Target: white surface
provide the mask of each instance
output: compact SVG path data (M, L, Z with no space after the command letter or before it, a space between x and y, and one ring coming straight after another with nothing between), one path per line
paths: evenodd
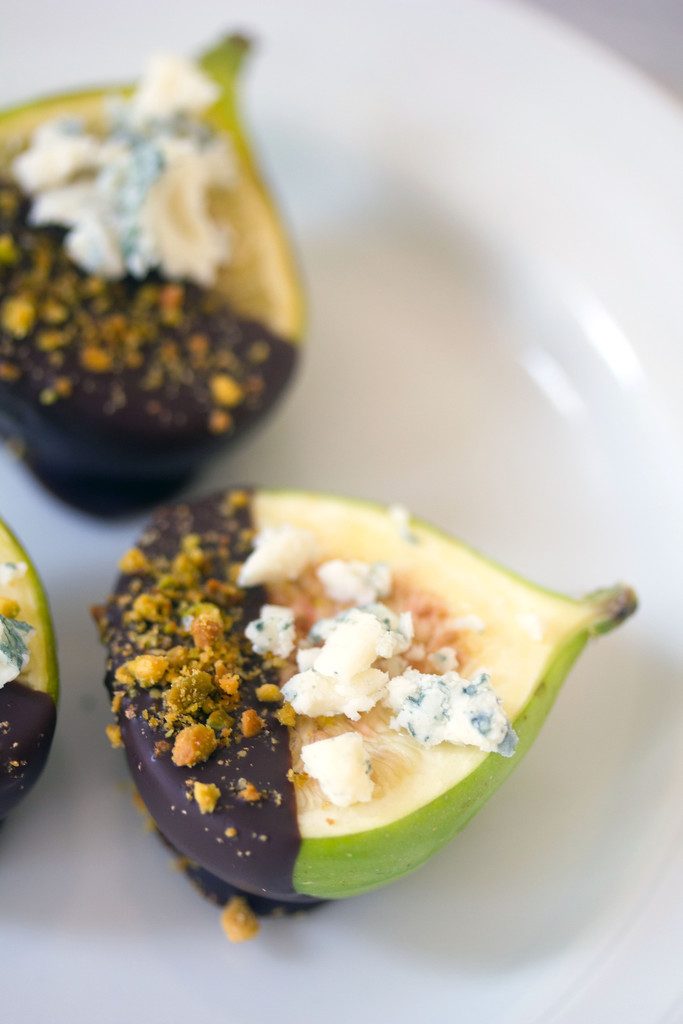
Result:
M543 9L574 25L591 38L597 39L634 63L683 99L683 63L680 58L683 47L683 5L678 0L568 0L524 0L532 5Z
M3 1014L15 1024L191 1020L306 1022L452 1020L510 1024L647 1023L680 1021L682 724L680 594L682 552L681 277L683 269L683 124L678 110L608 57L517 5L479 2L223 3L144 5L125 0L110 6L28 0L3 15L0 68L3 102L48 88L133 74L153 47L199 48L227 23L252 27L265 41L248 86L248 111L300 242L311 306L310 349L301 379L274 421L197 484L197 491L239 480L330 489L404 503L540 581L576 592L626 577L640 589L642 609L630 625L590 649L572 676L535 747L505 787L456 841L414 876L384 891L266 927L257 943L235 949L223 940L215 912L178 877L131 807L121 756L108 750L101 731L108 717L101 685L102 656L85 608L106 594L117 558L140 524L97 524L54 503L5 455L0 462L1 511L20 532L47 579L59 631L64 695L55 746L46 776L0 836L0 984Z

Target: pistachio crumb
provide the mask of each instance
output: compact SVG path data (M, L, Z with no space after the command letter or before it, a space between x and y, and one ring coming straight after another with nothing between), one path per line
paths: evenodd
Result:
M123 668L127 670L134 681L146 688L154 685L162 680L168 667L168 659L165 655L145 654L126 662Z
M198 804L201 814L211 813L213 812L220 797L220 789L213 783L203 783L195 780L193 788L194 801Z
M228 696L234 696L238 693L240 686L240 679L238 675L225 673L218 678L218 684L221 690Z
M132 610L133 617L142 620L152 622L162 622L168 619L171 609L171 602L163 595L157 595L146 593L138 594L133 603Z
M228 432L232 425L232 418L229 413L223 410L215 409L210 414L208 424L209 431L214 434L220 434Z
M296 723L296 713L291 704L285 703L274 715L281 724L287 727L293 727Z
M105 732L113 749L121 748L123 745L120 726L118 724L110 723L105 728Z
M132 684L134 680L126 664L122 664L116 669L114 678L116 682L128 686Z
M242 733L245 738L251 738L257 735L262 731L265 724L264 719L252 708L248 708L241 713L240 724Z
M60 376L55 378L53 386L55 392L58 398L68 398L72 394L73 388L72 380L65 376Z
M292 768L290 768L287 773L287 779L294 787L301 788L309 781L309 774L303 771L296 771Z
M10 266L16 263L19 258L19 252L13 237L7 233L3 233L0 237L0 265Z
M281 702L282 698L282 694L280 689L276 684L270 683L266 683L257 687L255 692L258 700L262 702L271 703Z
M208 759L217 747L217 740L212 729L205 725L197 724L183 728L176 736L172 752L172 761L178 767L187 766L191 767Z
M245 802L259 802L263 797L263 793L252 783L245 780L240 780L241 786L238 792L238 797Z
M150 564L145 554L138 547L133 547L127 551L119 561L119 568L121 572L127 575L142 575L147 574L150 570Z
M220 373L212 376L210 382L211 393L214 401L219 405L229 407L233 407L237 405L242 401L244 394L242 387L234 378L227 374Z
M235 896L230 900L221 913L221 925L229 941L236 943L247 941L255 937L261 929L257 918L244 897Z
M0 381L13 382L19 380L21 377L21 370L14 363L4 360L0 361Z
M264 340L258 340L251 345L247 355L248 359L255 364L259 364L264 362L267 360L270 353L270 345Z
M1 319L2 327L15 338L22 339L31 331L36 319L36 305L28 296L18 295L7 298L2 305Z
M208 648L212 647L222 631L222 626L220 622L206 614L199 614L193 621L191 627L191 634L196 645L201 648Z
M109 351L96 345L88 345L80 351L80 362L82 367L89 372L96 373L106 373L111 371L113 367L113 356Z

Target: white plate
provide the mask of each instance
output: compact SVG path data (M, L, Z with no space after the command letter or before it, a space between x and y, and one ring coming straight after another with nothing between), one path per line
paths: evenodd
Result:
M681 1020L681 717L682 441L683 120L674 105L614 59L517 5L482 2L326 2L110 4L25 2L2 16L2 102L40 90L134 74L151 48L198 48L228 24L250 27L265 41L247 90L251 120L299 239L311 300L310 350L301 379L275 420L199 483L197 491L244 479L397 499L527 574L560 588L580 592L625 576L641 591L642 609L630 625L591 648L571 677L537 745L504 788L455 842L414 876L384 891L266 927L258 942L234 949L223 940L216 915L173 870L131 806L122 759L102 739L107 710L101 683L102 657L86 607L106 594L117 556L134 537L140 523L102 524L72 513L46 496L7 455L0 458L1 511L20 532L48 581L59 633L64 694L54 752L43 780L0 836L0 977L3 1016L14 1024L185 1020L371 1022L445 1019L475 1022L670 1022Z

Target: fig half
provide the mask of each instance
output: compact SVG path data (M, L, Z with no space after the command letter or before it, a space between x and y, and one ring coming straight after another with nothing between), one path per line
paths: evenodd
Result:
M258 167L239 116L237 97L239 74L251 44L241 36L230 36L199 59L197 67L220 90L218 100L196 119L200 129L225 142L232 182L209 190L210 221L226 232L232 252L209 287L181 278L166 279L153 269L145 276L106 280L75 265L64 248L65 229L48 224L34 225L31 201L15 179L16 158L25 151L37 129L53 121L80 124L96 138L117 100L124 103L134 92L131 88L103 88L43 99L0 113L0 429L19 444L28 465L62 497L95 513L110 514L153 501L177 487L211 455L225 448L271 409L294 371L303 327L303 304L298 275L286 233Z
M394 881L424 862L465 825L517 764L536 736L571 666L589 639L616 626L636 609L632 589L621 585L575 600L530 584L426 523L373 504L301 492L242 490L160 509L124 560L112 597L96 613L108 654L106 680L134 782L164 838L185 856L204 887L227 896L232 886L252 896L293 903L353 896ZM457 684L462 695L482 686L489 711L475 720L483 738L479 745L420 735L387 705L387 677L420 679L442 689ZM328 696L318 690L301 711L301 675L317 658L317 669L334 674L335 666L358 658L360 649L348 623L390 620L374 667L343 681L345 705L324 707ZM336 754L337 789L311 771L310 745L341 737L350 759L362 742L369 778L347 790L352 763ZM490 715L504 724L494 744ZM367 696L378 680L386 695ZM402 638L398 657L386 644ZM496 692L481 680L486 668Z
M58 692L58 671L52 622L46 596L39 577L26 552L9 528L0 520L0 680L0 822L17 805L30 790L42 771L48 756L55 727Z

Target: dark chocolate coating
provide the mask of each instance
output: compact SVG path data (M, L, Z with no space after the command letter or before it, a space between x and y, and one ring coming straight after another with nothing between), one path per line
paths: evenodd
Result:
M297 360L297 345L277 336L262 323L236 315L224 297L188 282L182 285L182 319L177 323L153 319L154 335L135 350L140 365L128 366L124 342L115 340L125 329L111 325L130 316L145 288L164 289L168 284L153 275L142 281L131 278L106 283L105 296L88 296L86 286L94 279L73 266L62 249L63 230L55 228L35 228L26 223L28 204L23 198L16 213L0 212L0 235L13 237L20 258L10 265L0 264L0 299L35 296L37 317L23 337L17 337L0 318L0 434L21 441L28 463L48 486L65 500L96 513L109 511L113 502L124 510L157 501L165 482L176 486L192 475L207 458L228 446L273 407L292 374ZM244 399L226 410L215 403L209 381L216 374L227 373L243 387ZM81 364L85 340L115 356L112 371L92 372ZM49 302L63 302L73 311L65 322L53 326L39 315ZM39 277L35 273L36 251L44 242L53 262L50 274ZM65 331L72 340L56 348L45 348L40 339ZM196 359L190 342L198 336L208 339L207 356ZM222 409L231 423L226 429L211 426L211 414ZM61 380L72 389L67 396L50 398ZM0 187L14 195L18 189L0 178ZM254 345L263 351L258 360L253 359Z
M286 901L257 896L240 890L193 863L189 862L184 868L185 873L189 879L204 897L220 906L226 905L233 896L244 896L252 909L258 916L279 916L316 908L327 901L299 897L299 901L295 902L291 900Z
M26 456L25 461L43 486L56 497L67 504L91 515L110 520L129 515L169 499L187 486L194 476L194 472L177 477L173 476L164 479L132 480L111 479L100 477L63 475L52 471L50 467L36 462L33 458Z
M323 900L307 899L305 903L272 899L247 893L216 876L186 858L182 858L179 866L189 880L201 894L205 898L221 907L228 903L230 899L236 896L245 898L253 911L260 916L282 916L316 908L329 901ZM161 833L157 833L166 847L174 853L178 853Z
M146 690L124 698L118 715L122 737L134 782L154 821L171 846L207 872L244 893L286 902L307 903L310 899L294 891L293 870L300 844L294 788L286 777L291 765L288 731L274 716L275 706L257 702L253 685L244 683L239 711L252 707L266 718L266 728L255 737L233 741L227 749L220 748L209 760L192 768L175 766L170 751L155 754L155 744L164 738L163 728L153 728L141 713L146 709L154 710L155 700ZM228 518L220 511L227 495L221 494L190 504L170 505L159 509L137 544L149 556L174 556L184 535L198 533L205 551L215 551L221 542L229 548L231 559L244 558L250 547L238 547L240 531L251 524L250 506L241 507ZM110 657L105 681L112 692L116 668L138 653L126 640L120 609L114 600L109 603L107 614ZM214 812L202 815L192 796L193 781L216 784L222 793ZM255 617L267 597L262 587L246 590L242 618L233 628L241 634L245 624ZM268 797L258 803L247 803L236 795L240 778L252 783ZM260 656L252 654L253 664L260 666L260 682L278 682L277 671L266 669ZM131 578L125 575L116 583L115 596L130 592ZM221 565L211 567L213 576L221 576ZM232 839L224 834L229 827L238 831Z
M49 695L35 690L17 680L6 683L0 690L0 821L4 818L29 791L41 773L49 753L56 722L56 710L54 701Z

